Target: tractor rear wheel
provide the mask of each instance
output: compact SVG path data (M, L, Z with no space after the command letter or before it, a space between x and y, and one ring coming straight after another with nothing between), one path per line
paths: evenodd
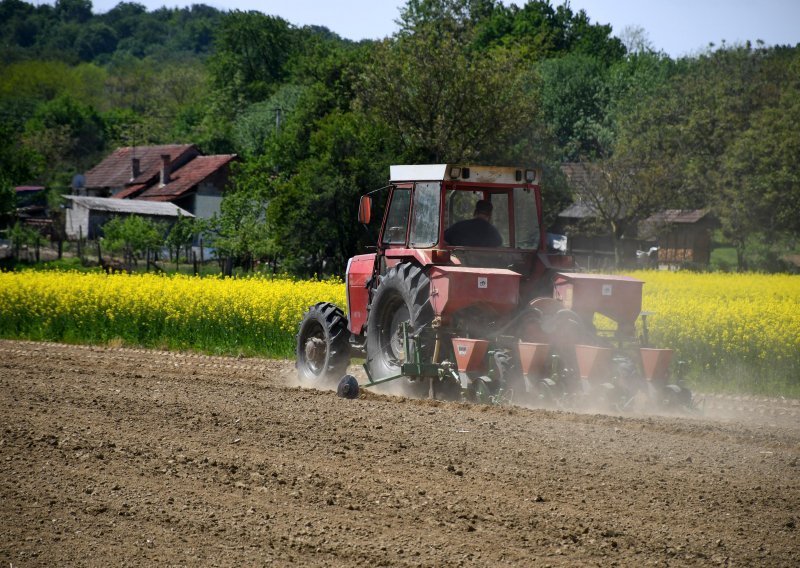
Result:
M301 322L297 336L296 359L296 366L300 380L318 387L334 386L345 372L350 359L349 335L346 317L340 308L330 303L317 303L306 312Z
M410 342L420 352L422 362L431 362L433 350L433 342L432 335L421 331L433 321L434 313L430 300L430 280L420 267L406 263L390 268L381 279L373 297L368 314L366 347L367 351L366 363L372 380L378 380L400 374L402 363L412 360L412 354L406 354L402 333L402 323L406 323L409 336L415 338ZM416 396L423 396L427 393L428 381L419 381L413 390Z

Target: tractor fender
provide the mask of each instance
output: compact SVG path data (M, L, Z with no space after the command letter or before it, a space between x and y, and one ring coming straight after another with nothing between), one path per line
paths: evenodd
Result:
M356 255L348 261L346 273L346 286L348 317L348 330L355 335L361 335L366 325L369 300L369 284L373 277L376 259L376 253Z

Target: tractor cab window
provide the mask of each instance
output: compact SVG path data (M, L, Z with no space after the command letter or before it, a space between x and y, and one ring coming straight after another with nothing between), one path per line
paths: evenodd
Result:
M493 224L500 234L503 240L501 246L506 247L510 246L510 230L509 207L509 196L505 193L496 193L491 195L491 201L493 206L492 219Z
M537 250L539 246L540 232L539 219L535 193L529 189L523 188L514 188L514 195L515 242L517 248Z
M409 242L411 247L425 248L434 246L438 240L439 227L440 183L436 182L416 183L414 197L414 208Z
M483 194L479 191L461 191L451 190L447 192L447 200L445 214L445 227L449 227L458 222L472 217L477 201L483 198Z
M405 244L406 240L411 196L411 190L406 188L395 188L392 194L391 202L389 208L386 218L385 227L382 243L387 245L396 244Z
M482 190L452 190L447 192L445 211L445 238L452 246L508 247L510 242L509 219L509 199L506 193L486 193ZM485 211L488 206L492 209L487 218L490 225L489 229L485 229L486 221L478 219L481 208Z

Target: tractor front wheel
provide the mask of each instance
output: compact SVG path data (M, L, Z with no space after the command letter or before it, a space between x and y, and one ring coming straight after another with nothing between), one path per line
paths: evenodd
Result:
M349 335L346 317L340 308L330 303L318 303L310 308L303 317L297 334L296 363L299 379L316 387L333 387L345 372L350 359Z

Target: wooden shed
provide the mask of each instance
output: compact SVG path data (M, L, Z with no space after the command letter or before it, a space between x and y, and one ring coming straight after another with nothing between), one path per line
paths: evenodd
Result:
M710 257L712 237L711 233L717 225L717 221L706 208L698 210L667 210L656 213L642 222L641 233L656 240L658 244L658 264L663 265L680 265L688 263L702 265L707 265L710 261Z

